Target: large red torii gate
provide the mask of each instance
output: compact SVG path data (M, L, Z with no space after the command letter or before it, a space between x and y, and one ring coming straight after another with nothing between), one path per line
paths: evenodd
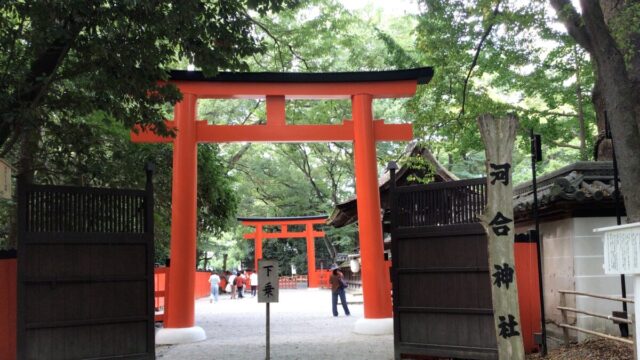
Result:
M418 84L427 84L433 75L432 67L405 70L368 72L323 73L221 73L213 78L205 78L201 72L172 71L168 81L177 86L184 98L174 106L174 120L166 123L177 130L175 138L160 137L151 131L132 132L133 142L174 142L172 192L171 269L165 326L156 336L156 343L177 343L203 340L207 337L200 327L195 326L195 307L192 294L195 286L196 248L197 143L204 142L353 142L359 226L364 308L365 320L390 319L392 312L388 272L384 264L380 206L377 178L376 141L408 141L412 139L411 124L386 124L381 120L373 120L372 103L373 98L397 98L414 96ZM227 99L233 98L266 99L266 125L210 125L203 121L197 121L197 100L206 98ZM333 125L286 125L285 101L296 99L350 99L352 104L352 119Z
M325 236L324 231L317 231L312 227L316 224L326 224L327 215L318 215L314 216L284 217L239 217L238 220L245 226L254 227L254 232L243 235L244 239L254 240L254 260L255 258L254 272L258 265L258 260L262 258L262 239L270 239L305 238L307 247L308 283L308 288L316 288L320 286L320 282L319 275L316 271L315 252L315 238ZM288 225L301 225L305 226L305 231L289 231ZM272 232L264 232L264 226L280 226L280 231Z

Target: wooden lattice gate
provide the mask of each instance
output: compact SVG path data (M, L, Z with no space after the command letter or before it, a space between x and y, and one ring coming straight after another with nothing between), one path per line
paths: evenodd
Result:
M96 359L101 358L152 359L154 355L153 243L153 190L151 180L151 169L148 169L146 190L107 189L18 184L18 359Z
M396 360L409 354L462 359L497 359L497 350L491 299L490 276L487 260L487 239L483 228L477 221L476 216L486 204L485 179L476 179L435 184L400 187L391 190L393 303L394 307L394 344Z

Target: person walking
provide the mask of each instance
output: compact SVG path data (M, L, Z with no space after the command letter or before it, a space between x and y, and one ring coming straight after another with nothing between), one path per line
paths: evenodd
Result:
M236 278L236 282L238 298L244 298L244 292L243 294L244 286L246 278L244 274L244 271L241 271L239 275Z
M230 276L229 279L230 288L230 292L231 294L230 299L235 299L236 297L236 283L235 278L236 280L237 276L234 270Z
M350 313L346 299L345 288L348 286L344 280L344 276L336 264L331 266L332 274L329 280L331 286L332 294L332 308L333 316L338 317L337 302L339 296L344 312L346 316L350 316Z
M255 297L257 293L258 280L258 276L257 272L252 272L250 276L250 280L251 292L252 297Z
M219 285L220 290L220 294L223 294L228 293L227 288L228 281L227 280L229 273L228 271L222 271L220 275L220 287Z
M210 303L211 303L215 300L216 304L218 302L219 288L221 279L220 278L213 270L209 279L210 287Z

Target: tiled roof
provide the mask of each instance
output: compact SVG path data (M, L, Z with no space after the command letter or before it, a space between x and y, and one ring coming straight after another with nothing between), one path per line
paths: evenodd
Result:
M575 206L587 205L596 202L614 202L614 188L612 162L578 162L567 166L538 178L538 200L540 209L548 208L559 202L571 203ZM533 200L532 182L527 182L514 187L514 212L517 217L527 217L532 208Z

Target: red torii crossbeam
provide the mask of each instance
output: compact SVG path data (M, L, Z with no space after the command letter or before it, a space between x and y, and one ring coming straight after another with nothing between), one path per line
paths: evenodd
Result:
M320 279L316 269L315 252L315 238L326 236L324 232L315 230L313 226L317 224L326 224L327 215L319 215L317 216L283 217L259 218L238 218L242 225L250 227L254 227L254 232L243 235L244 239L254 240L254 248L255 260L254 269L257 269L258 260L262 258L262 240L270 239L305 238L307 247L308 283L308 288L316 288L320 286ZM289 225L301 225L305 226L305 231L289 231ZM264 226L280 226L280 231L272 232L264 232Z
M171 273L164 332L156 334L156 343L173 343L203 340L206 336L202 329L194 326L195 305L193 299L196 245L197 143L206 142L353 142L362 268L362 279L365 319L390 318L392 312L388 272L384 263L375 141L408 141L413 138L410 124L387 124L373 119L372 102L374 98L397 98L414 96L418 84L427 84L434 74L431 67L405 70L368 72L323 73L221 73L213 78L205 78L201 72L172 71L168 82L177 86L184 97L174 108L174 120L167 124L177 130L175 138L163 138L150 131L134 130L131 136L134 142L174 142L173 163L171 249ZM225 99L237 98L266 99L267 118L265 125L209 125L196 119L197 100L206 98ZM352 104L352 119L336 125L290 125L286 124L285 101L297 99L350 99Z

